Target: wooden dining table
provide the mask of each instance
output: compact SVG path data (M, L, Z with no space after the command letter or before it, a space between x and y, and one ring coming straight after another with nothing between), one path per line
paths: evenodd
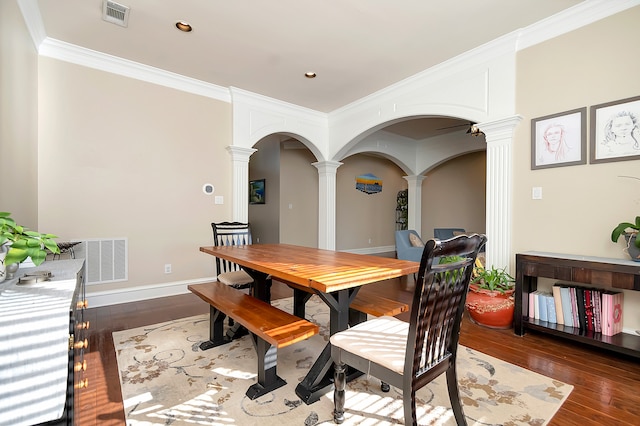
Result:
M251 244L253 245L212 246L200 247L200 251L238 264L254 278L253 296L269 302L271 277L290 286L294 292L294 315L304 317L304 303L311 294L317 294L330 309L330 335L348 328L349 322L349 306L362 286L415 273L419 270L419 263L394 258L359 254L284 244ZM331 389L333 374L330 343L327 343L306 376L296 388L296 393L307 405L314 402Z

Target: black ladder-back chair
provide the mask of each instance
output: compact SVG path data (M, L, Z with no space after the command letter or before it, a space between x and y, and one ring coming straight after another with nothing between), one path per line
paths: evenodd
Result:
M215 246L241 245L248 245L252 244L251 229L249 223L233 222L210 223L213 229L214 243ZM253 283L253 278L243 270L235 263L216 257L215 259L218 276L217 277L218 281L238 289L250 288Z
M418 273L409 322L405 322L393 317L380 317L369 320L331 336L331 353L335 366L334 421L341 424L344 420L345 386L345 371L347 365L369 374L402 390L406 425L417 425L415 399L415 392L446 371L447 387L457 425L466 425L457 385L456 360L461 319L476 257L486 240L486 236L474 234L468 237L463 235L444 241L431 239L426 243ZM462 260L439 264L441 258L448 256L460 256Z

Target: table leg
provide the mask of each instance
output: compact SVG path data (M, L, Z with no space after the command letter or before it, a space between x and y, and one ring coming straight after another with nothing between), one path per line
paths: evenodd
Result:
M270 303L272 280L269 275L249 269L244 270L255 280L250 291L253 296L269 303ZM226 336L229 341L242 337L249 334L245 327L236 322L226 331Z
M307 405L317 401L333 387L333 365L331 357L331 346L328 342L303 380L297 385L295 392ZM357 293L358 287L354 288L341 290L333 293L317 293L320 297L328 306L330 310L330 336L340 331L347 329L349 322L349 305ZM353 374L347 376L348 381L362 374L354 371Z

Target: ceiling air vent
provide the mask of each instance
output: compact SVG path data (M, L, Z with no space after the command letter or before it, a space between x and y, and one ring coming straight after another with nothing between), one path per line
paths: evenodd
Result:
M119 25L123 27L127 27L128 23L130 8L126 6L107 0L103 0L103 20Z

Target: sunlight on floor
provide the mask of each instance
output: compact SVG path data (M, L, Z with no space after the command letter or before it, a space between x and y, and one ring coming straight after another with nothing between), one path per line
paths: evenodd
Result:
M403 419L404 415L403 402L401 395L393 392L383 397L379 395L368 393L362 390L356 391L351 391L347 390L346 394L345 415L347 419L353 416L358 416L359 425L378 425L382 423L396 424L396 419ZM449 408L441 406L432 407L427 404L422 405L418 403L417 410L417 416L419 424L439 425L452 424L453 418L453 412ZM331 400L333 395L326 394Z
M246 380L251 379L258 375L255 373L249 372L230 369L224 368L216 368L212 370L216 373L235 378L240 379Z
M142 421L129 419L127 425L130 426L161 426L179 421L200 425L211 426L222 426L237 423L234 419L229 417L227 412L221 410L221 405L215 397L220 391L227 388L212 387L210 390L191 399L182 403L169 408L165 408L160 404L149 407L139 411L133 410L131 414L146 414L147 418L159 420ZM151 401L153 398L151 393L147 392L124 401L125 411L130 407L134 407L138 404Z

